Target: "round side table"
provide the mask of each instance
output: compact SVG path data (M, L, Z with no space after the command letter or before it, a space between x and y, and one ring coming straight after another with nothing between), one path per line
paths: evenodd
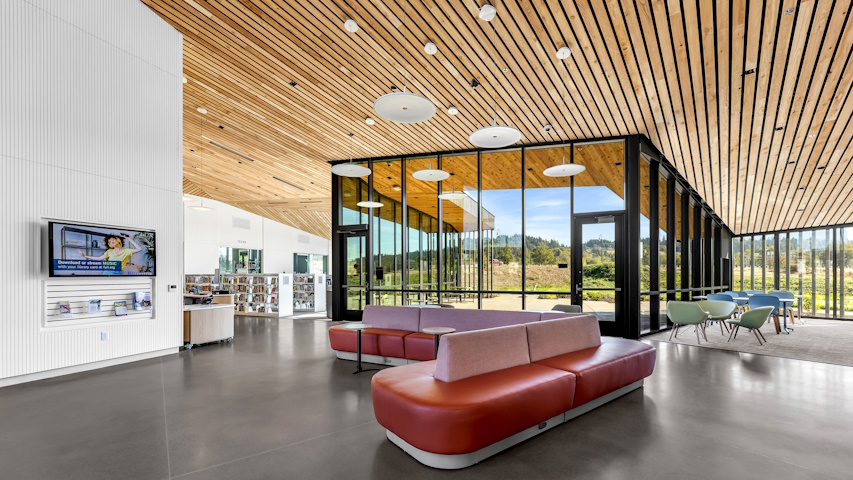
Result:
M357 370L352 374L362 373L360 372L377 370L379 369L362 369L362 349L361 347L362 343L362 339L361 335L363 330L367 329L372 327L372 325L366 324L360 322L358 323L351 323L343 325L342 328L350 330L355 330L357 333Z

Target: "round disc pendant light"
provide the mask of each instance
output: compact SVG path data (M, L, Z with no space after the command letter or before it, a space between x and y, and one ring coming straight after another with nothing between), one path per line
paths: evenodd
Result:
M497 96L495 92L497 85L492 85L493 99L493 124L476 130L469 136L469 140L473 145L483 148L500 148L508 146L520 140L522 135L520 131L514 127L497 124ZM480 10L480 18L486 21L491 21L496 15L496 8L486 3ZM497 54L496 39L496 29L493 23L493 40L494 54L492 58L493 62L493 66L497 72L496 58Z
M451 175L447 172L439 169L433 169L430 161L430 167L426 169L415 171L412 175L415 179L423 181L441 181L446 179Z
M379 208L384 206L384 204L380 202L370 201L362 201L355 204L359 207L364 208Z
M580 173L585 170L585 166L578 164L567 164L556 165L548 168L544 170L543 175L550 177L561 177L572 176Z
M518 129L509 126L499 125L495 122L492 126L484 127L473 132L469 137L469 141L474 145L483 148L499 148L509 146L521 139L521 133Z
M371 170L368 168L358 164L352 163L341 163L332 166L331 170L333 174L340 176L351 177L363 177L371 174Z
M415 94L410 92L406 92L405 87L403 92L392 92L379 97L374 103L374 109L377 115L387 120L397 123L417 123L425 121L432 117L436 113L436 108L432 101L421 95Z

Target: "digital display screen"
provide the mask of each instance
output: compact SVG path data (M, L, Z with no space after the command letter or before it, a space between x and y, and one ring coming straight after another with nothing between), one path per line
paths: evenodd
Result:
M50 277L141 276L155 276L156 257L155 252L155 232L137 230L120 227L108 227L56 222L49 222Z

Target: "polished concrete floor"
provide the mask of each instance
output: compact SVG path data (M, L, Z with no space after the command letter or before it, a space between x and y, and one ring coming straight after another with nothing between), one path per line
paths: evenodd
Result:
M327 342L328 323L309 320L239 319L234 344L213 345L154 360L0 389L0 479L267 479L430 479L434 478L725 479L853 479L853 368L656 342L658 361L655 373L642 389L465 470L448 472L423 467L385 439L384 430L374 421L370 393L371 372L352 376L353 363L335 360Z

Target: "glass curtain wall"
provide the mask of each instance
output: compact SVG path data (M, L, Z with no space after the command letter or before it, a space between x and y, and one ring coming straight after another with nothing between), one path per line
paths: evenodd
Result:
M733 239L734 265L733 277L736 291L740 281L745 290L754 290L768 292L775 289L786 290L803 297L794 305L803 316L824 318L853 319L853 227L842 227L792 231L771 234L740 237ZM739 276L737 247L743 251L742 280ZM754 263L749 263L751 257Z
M626 212L627 191L637 196L640 229L632 239L640 253L629 257L639 262L626 271L638 276L640 289L634 291L633 305L626 305L630 317L642 324L636 331L650 332L666 327L666 301L690 298L689 288L703 288L702 276L692 281L694 264L702 272L702 260L692 257L694 245L717 269L720 255L702 232L713 238L721 232L706 232L707 225L693 220L711 215L673 169L658 162L655 156L637 155L635 167L626 168L626 140L525 147L501 151L468 152L369 161L373 174L363 178L336 177L334 184L337 198L336 229L342 236L367 231L364 273L369 282L368 302L380 305L448 304L458 308L550 310L554 305L571 303L573 284L580 281L572 272L572 216L605 212ZM616 297L603 288L614 283L617 254L611 223L609 233L593 224L586 224L581 247L584 310L613 313ZM561 162L583 164L587 170L573 177L546 177L542 171ZM432 167L446 170L451 176L440 183L414 179L414 172ZM370 200L383 204L371 209L359 207L357 203ZM439 200L439 194L450 192L462 194ZM346 272L338 268L337 275L346 280Z

